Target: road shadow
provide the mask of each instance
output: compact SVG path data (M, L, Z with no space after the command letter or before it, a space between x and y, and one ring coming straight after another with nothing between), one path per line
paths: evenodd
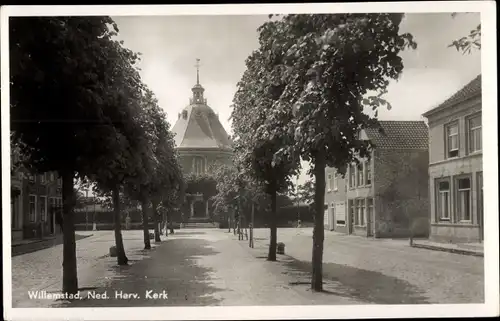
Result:
M421 290L408 282L397 278L385 275L381 273L333 263L323 263L323 283L324 293L351 298L368 303L381 304L426 304L430 303ZM284 264L286 271L282 273L291 276L295 281L290 283L290 285L298 285L310 287L311 281L311 271L312 267L310 262L297 260L290 257Z
M198 239L174 239L163 243L150 253L149 257L133 262L125 266L114 265L110 266L108 280L102 283L107 284L94 291L99 294L107 293L108 299L91 299L75 300L60 307L141 307L164 306L204 306L219 305L220 301L215 294L223 290L211 285L210 281L213 270L196 264L199 257L214 255L219 253L209 246L209 242ZM155 298L148 298L146 292L151 295L165 293L168 297L162 296ZM125 294L138 294L137 298L126 297Z

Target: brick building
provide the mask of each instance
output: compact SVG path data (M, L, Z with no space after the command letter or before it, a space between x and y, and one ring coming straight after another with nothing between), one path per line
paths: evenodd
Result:
M62 207L62 184L61 180L54 172L35 175L23 169L19 169L12 172L11 179L11 230L12 240L15 241L26 239L54 236L61 232L56 225L55 212Z
M325 211L325 225L327 229L349 234L378 237L409 237L411 225L415 236L427 236L429 232L428 195L428 129L423 121L380 121L382 132L377 129L365 129L360 134L361 139L371 140L375 146L370 159L361 160L359 167L354 164L349 165L344 179L337 174L335 168L326 168Z
M481 113L482 107L481 84L481 76L478 76L455 94L438 106L430 110L422 115L428 119L430 140L429 149L429 174L430 196L431 230L430 238L436 241L455 242L479 242L483 240L483 183L482 160L482 130Z
M207 101L204 97L204 89L199 82L199 69L197 69L197 83L192 89L193 96L190 100L190 104L179 113L178 118L172 130L175 136L176 149L178 152L180 164L185 175L192 173L201 175L207 173L211 164L217 163L232 164L232 143L226 131L220 122L218 116L211 107L207 105ZM210 218L210 212L209 200L207 200L200 194L194 195L187 195L186 200L187 204L183 207L185 212L183 216L191 220L204 221Z

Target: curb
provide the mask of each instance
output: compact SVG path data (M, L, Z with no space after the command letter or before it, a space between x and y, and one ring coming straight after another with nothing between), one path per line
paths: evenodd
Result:
M484 257L484 253L473 251L461 249L457 249L441 247L437 246L418 244L414 244L410 247L426 249L430 250L446 252L463 255L466 255L480 257Z
M29 243L21 244L16 244L11 246L11 257L27 254L35 252L53 247L63 243L57 243L57 237L48 239L42 240L37 240ZM93 233L88 235L82 235L82 238L75 240L75 243L79 241L93 236Z

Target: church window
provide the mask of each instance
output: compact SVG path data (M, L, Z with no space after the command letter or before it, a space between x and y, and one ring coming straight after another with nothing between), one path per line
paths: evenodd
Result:
M193 160L193 172L197 174L201 174L205 173L205 159L201 157L195 157Z

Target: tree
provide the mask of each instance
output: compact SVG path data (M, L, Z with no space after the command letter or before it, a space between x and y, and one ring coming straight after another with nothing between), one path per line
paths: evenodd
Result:
M27 158L25 164L40 172L57 171L62 180L62 189L64 226L63 269L63 292L75 294L78 290L73 210L74 202L74 180L77 176L82 179L95 174L96 160L109 152L107 142L103 137L112 137L116 130L120 130L129 125L118 101L123 98L122 87L115 87L110 70L121 64L120 59L110 59L108 55L116 53L116 43L111 38L118 33L118 28L110 17L20 17L10 19L11 127L15 136L24 144L23 153Z
M402 58L398 54L407 47L417 48L411 34L399 34L399 28L403 15L398 13L378 14L363 14L303 15L287 15L278 20L266 22L260 29L260 51L269 58L265 65L270 75L276 74L274 84L281 84L270 109L266 113L265 128L271 137L288 137L292 135L293 139L281 142L273 160L275 163L283 160L300 158L311 163L315 182L315 203L312 261L312 290L322 291L322 260L324 233L323 212L325 181L325 167L329 166L345 170L345 164L358 161L357 157L368 157L371 149L371 143L359 139L359 129L377 125L377 109L384 105L390 106L382 97L386 91L390 79L397 79L403 70ZM376 112L374 118L364 113L364 108L370 108Z
M298 159L287 157L275 158L274 156L282 146L290 143L292 136L286 132L278 132L267 126L285 126L292 118L282 114L277 117L273 114L274 102L279 98L279 94L283 89L284 84L279 79L280 75L268 67L273 65L274 57L262 48L269 35L261 32L260 40L261 48L253 53L246 61L247 69L238 85L237 91L233 100L233 110L231 116L233 123L235 152L242 169L246 169L246 174L263 184L265 193L269 195L271 202L270 225L270 243L268 255L268 260L276 261L277 229L276 221L277 209L277 194L287 190L291 185L291 176L297 173L298 165ZM268 115L272 115L272 121L267 120Z
M308 179L305 183L298 186L298 190L297 194L299 202L303 202L307 204L312 208L314 208L315 185L315 184L313 179Z
M460 38L453 41L448 47L455 47L457 51L461 51L464 55L465 53L470 54L473 49L481 50L481 24L478 24L476 28L470 31L469 35ZM457 13L452 13L452 18L456 17Z

